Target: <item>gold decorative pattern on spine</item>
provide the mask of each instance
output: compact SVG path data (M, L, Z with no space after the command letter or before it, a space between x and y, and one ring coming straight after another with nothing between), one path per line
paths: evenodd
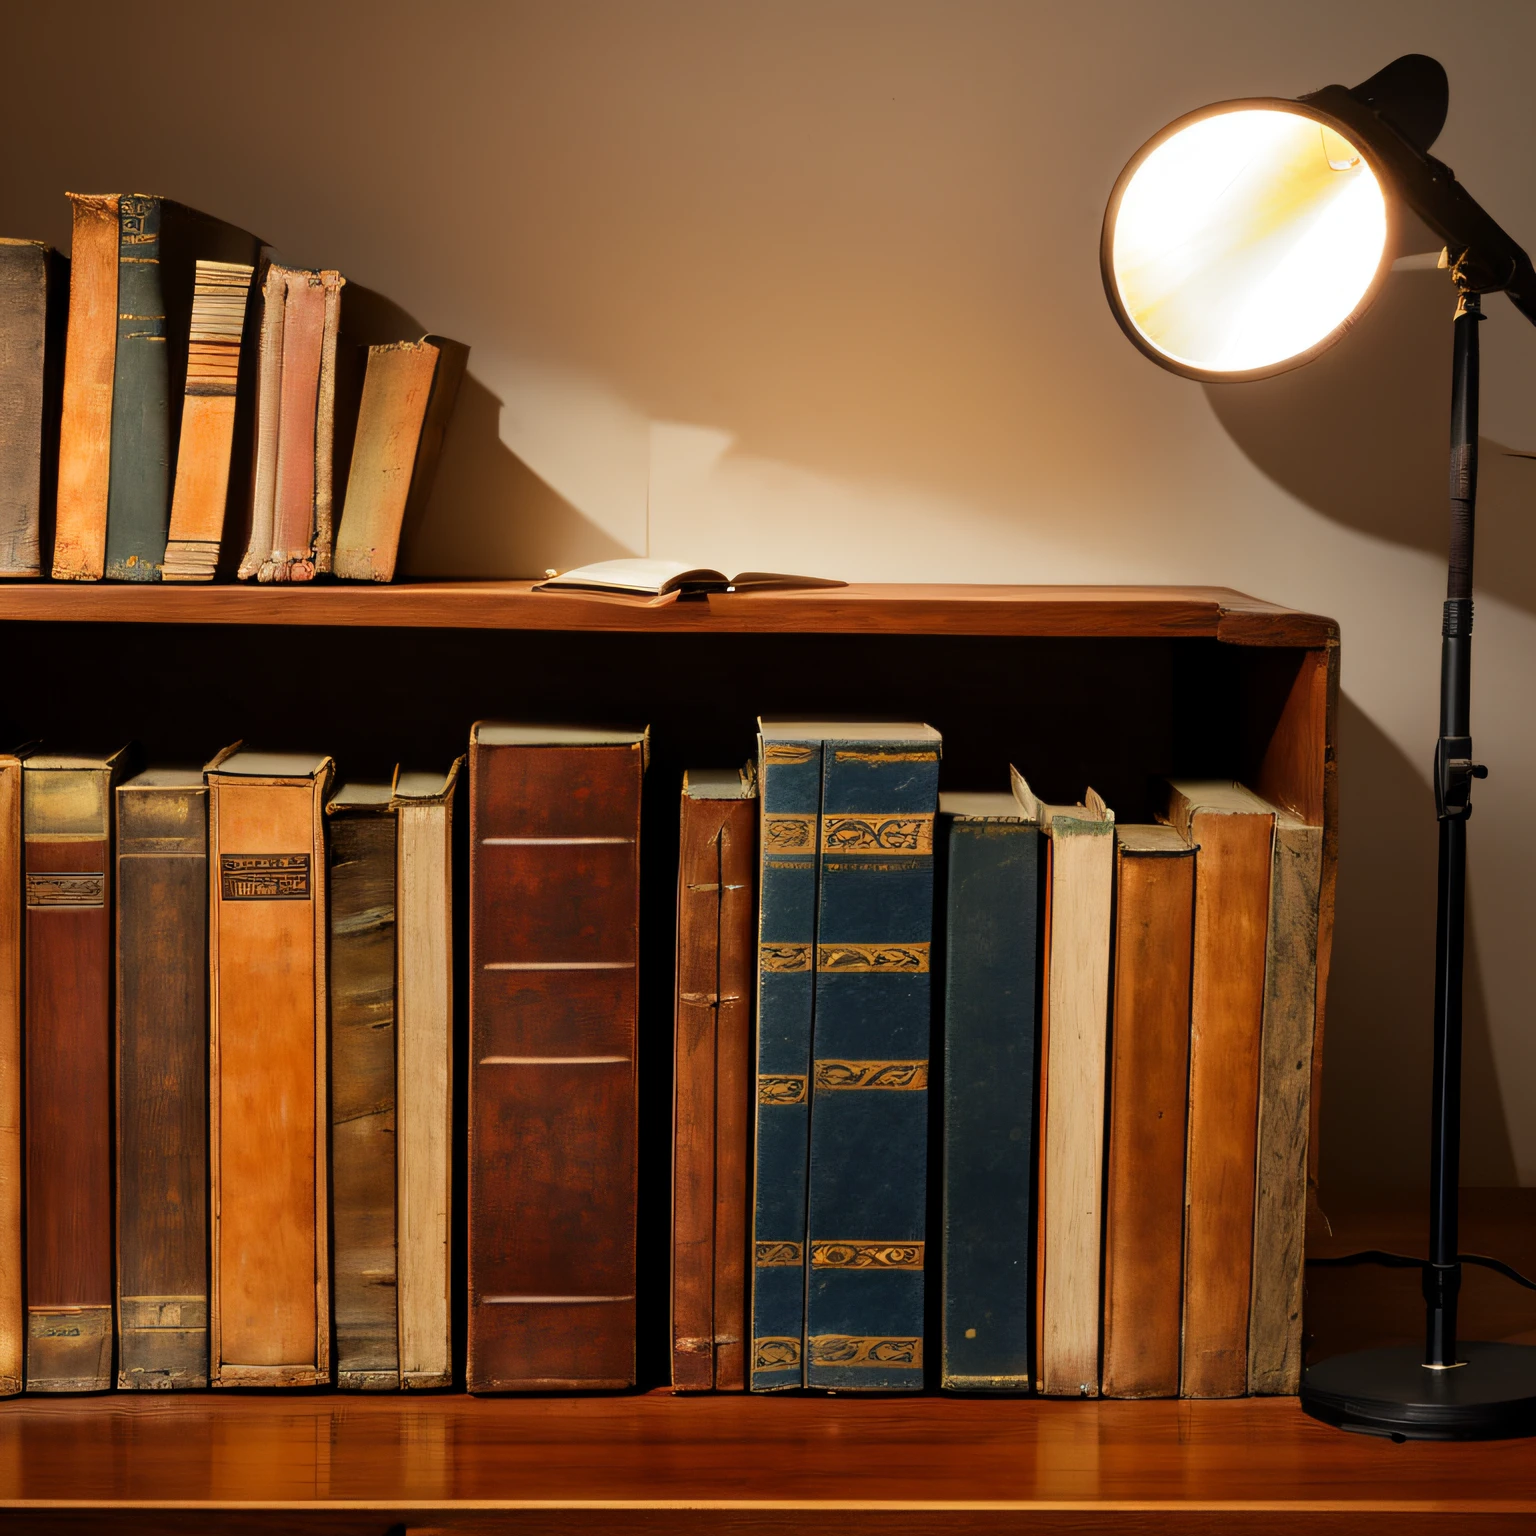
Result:
M792 1105L805 1103L807 1094L807 1080L805 1076L791 1075L763 1075L758 1077L758 1103L765 1105Z
M812 947L808 944L783 944L761 943L759 947L759 960L760 970L765 973L796 972L809 972L811 968L811 955Z
M798 1369L801 1363L801 1340L791 1337L764 1337L753 1340L753 1371L768 1371Z
M811 1266L818 1268L922 1270L924 1262L924 1242L820 1241L811 1244Z
M850 1090L861 1089L906 1091L925 1090L928 1086L928 1061L851 1061L830 1059L817 1061L814 1065L816 1087L825 1090Z
M802 764L810 760L814 751L813 747L788 743L773 743L764 745L764 760L769 763L792 764Z
M817 817L813 814L796 814L765 815L763 819L763 845L765 853L784 852L807 852L814 849Z
M893 751L862 751L851 749L834 749L834 760L878 764L897 762L929 762L937 760L937 752L929 750Z
M803 1262L803 1244L791 1241L759 1241L754 1244L754 1267L800 1266Z
M817 968L819 972L872 974L879 973L926 974L930 968L930 945L926 943L912 944L839 944L819 945L817 951Z
M106 882L104 873L69 873L46 872L42 873L27 873L25 877L26 903L28 907L100 907L105 903Z
M809 1356L811 1364L859 1367L901 1367L920 1368L923 1363L922 1339L918 1337L871 1337L836 1335L822 1335L809 1338Z
M221 896L226 901L249 900L308 900L311 894L309 853L296 854L220 854Z
M898 853L925 855L932 853L934 822L933 815L828 814L822 818L821 851L825 853L887 854Z

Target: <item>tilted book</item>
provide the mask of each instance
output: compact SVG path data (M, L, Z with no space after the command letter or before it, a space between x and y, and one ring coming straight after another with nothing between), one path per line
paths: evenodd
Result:
M208 764L210 850L210 1179L212 1188L210 1378L212 1386L296 1387L328 1384L331 1356L326 1016L327 1010L326 870L323 811L333 766L326 756L247 751L237 745Z
M102 1391L112 1386L113 1307L111 1126L112 1122L112 786L126 763L126 749L108 754L33 754L23 764L26 929L25 1058L27 1323L26 1379L28 1392Z
M746 770L688 770L684 777L681 807L674 1031L671 1317L672 1331L672 1383L675 1390L743 1390L745 1383L745 1298L751 1085L751 1017L755 963L756 780L750 765Z
M941 736L926 724L880 723L828 725L823 750L807 1233L806 1386L840 1390L920 1390L923 1384L924 1282L934 836Z
M814 953L818 870L817 833L821 795L822 746L817 723L764 719L759 721L758 766L760 806L756 1088L753 1187L750 1389L760 1392L804 1386L806 1191L809 1150L809 1088L814 1000Z
M21 1392L25 1373L25 1345L23 1217L24 1158L22 1141L23 1055L23 763L25 747L13 752L0 752L0 1396Z
M472 1392L620 1388L635 1379L638 952L640 797L647 752L646 732L481 722L471 732L469 1252L468 1387Z
M208 1384L208 1175L207 1152L208 964L207 790L200 770L151 769L117 787L117 1217L118 1387L136 1389L204 1387Z
M941 1286L942 1290L941 1386L960 1392L1021 1392L1029 1390L1033 1303L1034 1147L1040 968L1040 828L1012 794L947 792L939 797L939 825L945 875L945 953L943 1074Z

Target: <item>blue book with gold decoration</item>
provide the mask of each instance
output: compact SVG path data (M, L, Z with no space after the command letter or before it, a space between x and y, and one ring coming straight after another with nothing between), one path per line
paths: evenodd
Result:
M922 724L877 723L824 726L811 1118L806 1309L806 1385L827 1390L920 1390L923 1384L924 1274L934 835L941 737Z

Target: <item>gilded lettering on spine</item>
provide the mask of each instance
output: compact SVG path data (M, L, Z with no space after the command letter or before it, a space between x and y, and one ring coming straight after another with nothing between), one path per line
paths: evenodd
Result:
M227 901L250 900L308 900L311 894L310 855L306 854L221 854L220 859L222 898Z
M760 1075L758 1079L758 1103L765 1105L795 1105L805 1103L807 1094L807 1078L802 1075Z
M920 1368L923 1362L922 1337L874 1337L831 1334L811 1337L808 1341L810 1359L813 1364L854 1367L903 1367Z
M822 853L886 854L895 852L929 856L933 850L934 815L929 814L917 815L827 814L822 819L821 848Z
M816 1061L814 1070L816 1087L825 1090L885 1090L908 1091L925 1090L928 1086L928 1061L854 1061L829 1059Z
M811 1248L811 1264L818 1268L922 1270L924 1263L924 1245L923 1241L889 1242L823 1240L813 1242Z
M26 902L29 907L99 907L105 904L106 881L104 873L29 873L25 876Z
M757 1267L800 1266L803 1262L803 1244L797 1241L759 1241L754 1244L754 1262Z
M824 973L925 974L930 970L930 943L910 944L831 944L817 946L817 970Z
M809 972L812 968L811 962L812 948L810 944L785 944L761 943L759 947L759 964L761 972Z

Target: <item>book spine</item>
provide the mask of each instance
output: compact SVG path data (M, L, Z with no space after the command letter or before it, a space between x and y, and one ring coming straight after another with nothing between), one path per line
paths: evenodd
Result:
M1029 822L964 820L941 818L947 853L943 1101L941 1386L956 1391L1020 1392L1029 1390L1033 1291L1031 1261L1034 1218L1033 1168L1039 973L1039 828Z
M398 1289L400 1370L404 1388L430 1389L452 1384L451 1263L453 940L452 840L453 805L451 796L438 803L401 803L398 813L397 913L398 1147Z
M0 241L0 577L37 577L40 573L40 526L47 424L45 379L48 334L49 268L47 248L36 241Z
M612 746L473 745L471 752L470 1074L468 1386L474 1392L625 1387L635 1380L636 1078L640 795L644 758L638 743Z
M205 1387L208 1379L207 1182L207 845L206 790L201 787L120 788L117 793L117 1291L119 1318L119 1388Z
M211 999L210 1054L210 1172L212 1196L210 1381L213 1386L310 1386L327 1384L330 1376L330 1266L328 1213L325 869L320 815L329 776L329 764L313 779L289 780L210 775Z
M237 570L237 580L258 579L262 564L270 559L274 536L278 453L283 373L283 351L287 270L275 264L268 266L262 289L262 314L258 348L258 374L249 538Z
M923 1384L924 1273L934 834L939 750L894 743L828 741L824 747L807 1232L806 1386L840 1390L920 1390Z
M1126 1398L1177 1397L1179 1390L1182 1261L1195 854L1136 854L1121 847L1116 856L1116 900L1109 1123L1105 1202L1102 1394Z
M258 573L259 582L307 581L314 575L315 505L318 396L324 338L325 296L321 273L305 271L286 272L272 542Z
M26 1234L28 1319L27 1388L29 1392L103 1391L112 1385L111 983L112 953L110 858L111 794L108 770L24 770L26 944L25 1105L27 1160Z
M73 220L69 301L60 437L56 529L52 567L54 579L99 580L103 576L107 529L113 411L113 386L118 328L119 232L119 197L70 194Z
M1258 1119L1257 1192L1255 1207L1252 1293L1249 1329L1248 1389L1250 1393L1288 1395L1299 1392L1302 1342L1301 1325L1312 1061L1316 1019L1316 972L1323 830L1282 816L1276 822L1268 935Z
M334 1297L337 1385L354 1390L398 1390L400 1383L397 1298L396 1069L395 1026L397 834L393 812L333 813L330 822L331 1159Z
M161 199L124 193L119 200L119 258L117 336L112 402L111 471L109 490L105 574L109 580L158 581L164 560L170 499L169 382L168 340L161 270Z
M821 795L822 745L814 742L764 742L758 759L761 805L754 1189L753 1193L751 1387L755 1392L799 1388L804 1385L806 1195L809 1152L810 1073L815 992L814 955L818 869L817 832Z
M23 1228L22 1064L23 998L23 768L16 756L0 755L0 1396L21 1392L25 1371Z
M334 533L333 501L335 440L336 371L341 295L345 280L338 271L328 270L320 273L324 298L317 394L315 443L313 572L319 574L329 573L332 568Z

